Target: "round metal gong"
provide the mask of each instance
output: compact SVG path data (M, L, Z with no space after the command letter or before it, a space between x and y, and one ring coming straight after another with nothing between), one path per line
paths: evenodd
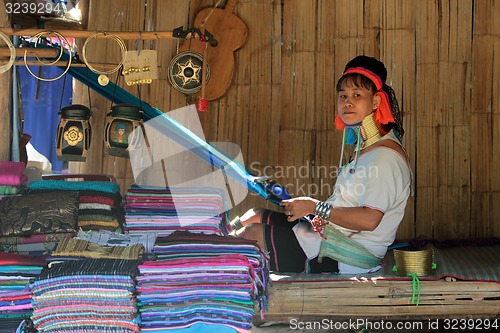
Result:
M202 77L203 58L201 54L191 51L185 51L176 55L170 62L168 76L170 82L175 89L187 95L194 95L201 89ZM207 67L207 73L206 82L208 82L210 75L209 65Z

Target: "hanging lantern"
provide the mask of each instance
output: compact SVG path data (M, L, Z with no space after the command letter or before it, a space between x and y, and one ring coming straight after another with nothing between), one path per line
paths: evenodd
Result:
M56 143L56 153L59 160L68 161L86 161L86 158L90 144L91 136L91 128L89 120L92 114L91 110L87 106L76 104L74 105L66 106L59 111L60 120L58 125Z
M120 104L111 107L111 111L107 115L106 124L104 133L105 145L107 149L106 153L113 156L124 157L129 158L129 151L137 149L139 145L139 141L140 137L135 129L140 126L142 126L142 112L140 107L134 105Z

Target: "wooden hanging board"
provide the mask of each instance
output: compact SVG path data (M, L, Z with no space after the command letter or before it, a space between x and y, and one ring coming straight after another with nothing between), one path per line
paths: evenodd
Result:
M141 50L140 52L136 51L126 51L126 56L124 61L122 74L125 76L125 81L127 85L146 84L151 84L153 80L158 79L157 50Z
M225 9L211 7L202 10L197 14L194 22L194 26L199 28L203 34L207 30L218 42L217 46L209 46L207 59L210 70L210 76L205 88L205 98L209 101L221 98L229 88L233 77L235 62L234 52L243 46L247 39L247 26L239 17L232 13L237 0L228 0ZM192 38L188 38L179 48L179 53L185 51L192 51L204 55L205 43L196 36Z

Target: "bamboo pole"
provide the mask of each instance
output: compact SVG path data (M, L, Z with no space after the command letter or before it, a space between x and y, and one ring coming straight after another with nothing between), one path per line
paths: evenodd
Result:
M10 161L10 156L11 132L10 126L11 122L11 93L10 95L11 87L12 75L10 71L6 73L0 74L0 85L3 89L0 93L0 119L3 119L0 123L0 161ZM6 13L4 1L0 1L0 26L8 26L11 24L8 16Z
M25 66L26 64L29 66L52 66L65 67L69 64L68 63L67 61L58 61L54 63L43 63L36 60L29 60L25 62L24 60L16 60L13 65L20 66ZM116 68L117 64L94 63L93 63L92 65L98 67L100 68L98 69L111 69ZM72 67L86 67L88 66L84 63L77 63L73 62L69 65ZM0 65L3 65L7 63L6 61L0 61Z
M16 57L20 57L24 55L27 50L27 56L30 57L40 57L53 58L57 57L59 52L55 49L41 48L21 48L17 47L16 49L15 47L16 53ZM11 52L9 48L7 47L0 47L0 56L10 56Z
M67 37L80 38L87 38L95 34L100 33L104 34L98 34L95 38L106 38L106 35L114 35L119 37L125 40L137 40L139 39L146 40L165 39L174 38L172 32L173 31L137 31L133 32L113 31L94 31L72 30L57 30L58 33L62 35ZM39 33L43 32L47 32L47 30L41 29L22 29L4 28L0 28L0 32L2 32L8 35L27 36L34 36Z

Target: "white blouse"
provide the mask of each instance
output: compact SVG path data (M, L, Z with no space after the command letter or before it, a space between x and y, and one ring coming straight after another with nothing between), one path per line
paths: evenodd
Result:
M325 201L335 207L367 207L378 210L384 214L380 223L374 231L365 231L353 230L334 225L338 229L362 245L373 254L379 258L383 258L389 245L393 243L399 225L403 218L407 201L410 194L411 176L410 168L405 157L395 150L384 146L379 146L359 156L356 164L352 161L342 169L338 176L333 194ZM322 237L313 230L310 224L301 222L293 228L299 243L309 259L315 258L319 253ZM369 269L362 269L339 262L339 274L352 274L372 272L378 270L380 266ZM391 130L383 139L397 140ZM348 171L355 167L354 174Z

